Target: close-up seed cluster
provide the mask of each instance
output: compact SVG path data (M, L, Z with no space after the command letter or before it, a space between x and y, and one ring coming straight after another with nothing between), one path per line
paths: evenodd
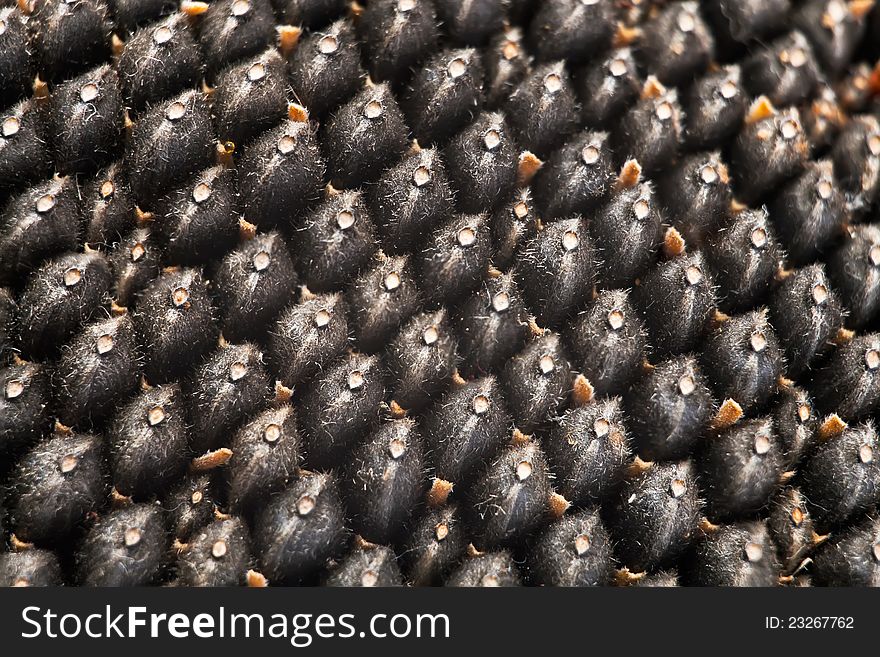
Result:
M0 0L0 585L174 586L287 585L370 586L878 586L880 578L880 12L872 0L77 0Z

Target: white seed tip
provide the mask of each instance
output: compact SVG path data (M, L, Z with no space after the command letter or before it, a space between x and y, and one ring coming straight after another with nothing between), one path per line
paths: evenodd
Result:
M449 531L449 526L445 523L438 523L435 527L435 536L437 541L441 541L445 539L448 535Z
M439 332L438 327L433 326L426 328L423 333L422 338L423 342L427 345L431 345L435 343L439 340Z
M236 17L240 17L246 15L250 10L250 3L246 0L235 0L232 5L231 10L231 14Z
M211 186L203 182L198 184L193 188L192 197L196 203L201 203L208 199L211 195L212 191Z
M689 12L683 12L679 14L677 23L680 31L687 33L692 32L696 28L695 17Z
M637 219L642 220L646 218L650 213L650 205L648 201L644 199L639 199L633 206L633 210L634 214Z
M57 203L56 197L52 194L45 194L37 199L35 206L36 211L41 214L49 211L55 207Z
M609 66L609 71L613 77L620 77L626 74L628 69L625 61L621 59L614 59Z
M133 527L129 527L131 528L126 529L123 536L124 545L127 547L133 547L137 545L141 540L142 535L140 529Z
M597 437L601 438L607 435L610 431L610 424L608 420L604 418L597 418L593 424L593 428L594 432Z
M297 501L297 513L301 516L306 516L314 510L317 501L312 497L308 495L302 495Z
M371 570L367 570L362 574L361 581L362 586L370 588L375 586L378 582L378 574Z
M552 94L558 92L562 87L562 79L558 74L554 73L549 73L544 79L544 87L547 92Z
M147 421L150 426L155 426L163 422L166 416L163 407L159 406L154 406L148 410L147 415Z
M115 191L115 187L114 183L110 180L105 180L102 184L99 191L101 198L105 199L113 195Z
M334 53L338 50L338 39L333 35L325 35L318 41L318 49L320 53L327 55Z
M8 117L4 119L0 128L0 132L2 136L8 138L18 133L20 129L20 120L16 117Z
M467 69L467 64L463 58L455 58L447 65L447 72L450 78L456 79L464 75Z
M563 246L566 251L571 251L577 248L579 244L579 237L576 231L566 231L563 236L562 242Z
M429 183L432 178L431 170L423 165L418 167L414 170L412 178L413 184L417 187L421 187Z
M382 104L379 100L374 99L365 104L363 112L364 116L369 119L375 119L380 117L384 111Z
M80 98L82 102L87 103L94 101L99 96L99 89L96 83L86 83L80 90Z
M755 436L754 443L754 450L756 454L761 455L767 454L771 448L771 442L769 436L762 434L758 434L760 435Z
M321 309L316 312L314 319L314 323L316 327L320 328L324 328L329 324L331 319L331 315L329 311L325 309Z
M365 379L362 370L354 370L349 373L347 380L347 385L350 390L356 390L362 387L365 383Z
M690 265L686 270L685 275L687 282L691 285L695 285L699 283L703 280L703 275L701 269L695 265Z
M146 254L146 250L142 243L138 242L130 248L130 257L133 262L137 262L139 260Z
M74 267L66 270L63 275L63 282L66 287L72 287L77 285L81 281L82 277L82 273L80 269Z
M171 40L173 36L172 30L167 26L161 26L153 32L152 38L155 44L160 45L164 44Z
M96 341L96 347L97 353L102 355L109 352L113 349L114 345L114 341L113 337L109 334L105 334L98 337Z
M754 352L759 353L765 349L767 345L767 341L765 335L759 331L752 334L750 338L750 344L751 348Z
M600 151L598 147L594 145L587 145L582 149L581 156L582 161L586 164L589 165L595 164L600 159Z
M695 381L693 377L689 375L685 375L680 378L678 382L678 386L680 393L684 396L688 396L694 392L696 385Z
M254 82L258 81L264 78L267 73L265 65L261 62L257 62L248 68L247 73L247 77L249 81Z
M591 543L590 538L585 533L576 537L574 544L575 549L576 553L580 556L586 553L590 548Z
M280 153L285 155L291 153L295 149L296 141L294 137L289 135L284 135L277 143L277 149Z
M880 351L873 349L869 349L865 355L865 362L867 366L871 370L876 370L880 364Z
M263 436L265 441L271 444L276 443L280 439L282 432L281 428L278 424L270 423L264 429Z
M780 131L783 138L787 140L793 139L798 134L800 130L798 124L794 120L788 119L783 122L780 128Z
M487 396L482 394L478 394L473 398L472 403L472 407L475 414L480 415L486 413L489 409L490 404L489 400Z
M718 173L715 167L710 164L706 164L701 168L700 173L700 177L702 181L706 184L712 184L716 182L719 178Z
M184 116L186 112L186 105L178 101L174 101L167 109L165 114L167 119L173 121L178 120Z
M791 66L795 68L799 68L803 66L807 61L807 57L805 51L800 48L793 48L789 53L788 58L788 62Z
M510 301L508 293L504 292L500 292L494 296L492 300L492 305L493 309L497 312L503 312L507 310L510 305Z
M609 325L612 329L616 331L623 327L625 321L625 317L624 313L620 310L615 309L610 312L607 317L607 321Z
M726 99L730 99L734 97L738 92L738 88L735 82L731 80L726 80L720 87L720 92L722 97Z
M405 453L407 448L406 443L402 440L395 438L389 441L388 451L393 460L397 460Z
M828 16L835 25L843 21L847 17L848 11L844 3L837 0L833 0L824 7Z
M687 490L687 486L685 480L678 478L671 480L670 487L670 492L673 498L677 499L683 496Z
M265 251L261 251L254 255L252 262L254 268L257 272L266 270L269 266L271 262L271 257L269 253Z
M548 354L544 354L539 360L539 369L542 374L548 374L554 371L555 367L555 363L553 357Z
M532 464L528 461L523 461L519 462L516 466L515 471L516 476L519 481L524 481L530 477L532 473Z
M499 131L494 129L489 129L483 136L483 143L486 149L491 151L497 148L501 143L501 135Z
M65 474L69 473L76 469L78 462L78 458L74 455L70 454L64 456L60 461L59 467L61 472Z
M753 230L750 236L751 244L756 248L762 248L766 245L768 237L765 228L758 227Z
M818 283L813 286L812 291L812 297L814 301L817 305L821 305L827 300L828 294L828 290L826 286L820 283Z
M189 292L187 288L183 287L178 287L172 291L171 295L171 299L174 306L180 307L186 304L189 300Z
M7 382L5 389L5 397L8 399L14 399L20 396L23 392L25 387L22 381L14 379Z
M809 404L803 403L798 406L797 413L799 419L801 423L807 422L810 418L812 413L811 408Z
M213 543L211 550L211 554L215 559L219 559L225 556L228 550L227 543L221 539Z
M351 210L347 209L339 212L336 217L336 222L339 229L343 230L347 230L353 226L355 222L355 213Z
M859 447L859 459L861 463L866 464L873 462L873 449L871 445L865 444Z
M386 290L392 291L400 287L401 283L401 278L397 272L391 272L386 275L383 281L383 284Z
M748 561L754 563L760 561L763 556L763 548L760 544L753 542L749 542L745 545L744 550L745 556Z
M246 363L239 361L235 361L237 362L232 363L229 369L229 376L230 380L234 382L240 380L247 374L248 368Z
M657 106L656 111L656 117L662 121L667 121L672 117L673 113L673 109L671 104L667 102L662 102Z
M476 240L476 229L469 226L459 230L457 234L457 240L460 246L465 247L472 246Z

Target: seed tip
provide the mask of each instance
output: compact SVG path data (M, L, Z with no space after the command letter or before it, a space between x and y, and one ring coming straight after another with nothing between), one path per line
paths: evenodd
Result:
M639 29L628 26L622 22L618 22L617 28L613 40L613 46L615 49L627 47L637 41L641 35L641 30Z
M618 178L618 187L621 189L626 189L634 187L639 183L642 173L642 167L636 159L629 159L624 164Z
M749 110L745 120L746 124L750 125L774 116L778 113L770 101L766 96L762 95L753 102Z
M660 97L666 93L666 89L654 75L649 75L642 89L641 97L644 99L655 99Z
M520 187L524 187L528 186L543 163L536 155L529 151L524 151L520 156L518 165L517 178L517 183Z
M257 235L257 227L256 225L245 220L244 218L239 218L239 239L243 242L251 240Z
M206 472L226 465L233 456L232 450L224 447L207 453L194 458L191 462L190 467L191 472L196 473Z
M516 428L512 431L511 444L515 446L521 446L527 444L531 439L531 435L528 435Z
M843 433L848 426L835 412L824 420L824 421L817 431L817 436L820 440L824 441L835 438Z
M438 478L434 478L430 489L427 495L427 501L430 506L435 507L443 506L446 502L454 487L454 483Z
M209 7L208 3L192 0L183 0L180 5L181 12L189 18L192 19L206 12Z
M666 258L671 259L680 255L685 252L686 244L684 239L680 232L675 227L669 227L664 235L663 251Z
M309 114L307 108L296 103L290 103L288 106L288 115L289 119L295 122L306 123L309 119Z
M583 374L578 374L575 378L573 384L571 396L572 404L576 407L582 406L592 401L594 397L595 391L593 386Z
M642 459L637 455L636 455L632 463L627 466L625 474L626 478L633 478L649 470L653 465L653 461L646 461Z
M743 415L743 410L739 403L732 399L728 398L722 404L718 410L711 424L712 428L719 431L728 428L740 420Z
M260 573L254 570L248 570L246 574L246 579L247 587L252 588L263 588L268 587L268 581L266 577Z
M390 414L392 418L397 419L401 419L406 417L407 411L402 407L394 400L392 400L389 405Z

